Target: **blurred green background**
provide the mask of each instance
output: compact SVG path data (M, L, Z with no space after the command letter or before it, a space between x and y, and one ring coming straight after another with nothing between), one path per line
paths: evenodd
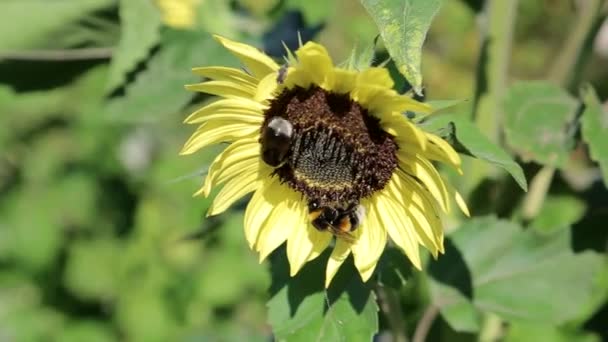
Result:
M281 39L294 40L297 31L326 45L337 62L346 58L354 45L370 45L378 30L357 0L239 0L161 0L154 2L143 0L1 0L0 5L0 341L270 341L272 332L266 322L267 290L271 283L267 265L257 263L257 256L248 249L242 233L243 203L218 217L204 218L210 200L190 197L202 183L204 170L222 146L192 156L178 157L181 145L194 130L180 121L207 98L184 91L183 85L197 80L189 73L192 66L238 64L211 39L210 33L217 33L275 51ZM448 0L434 21L425 44L423 59L424 84L429 99L473 99L480 46L479 2ZM510 72L513 79L546 78L578 18L572 1L564 0L519 1ZM608 196L592 164L582 149L577 149L560 182L563 188L575 188L591 197L574 199L574 206L600 205L594 215L607 215ZM586 62L578 67L574 78L594 84L600 99L608 98L608 23L596 24L597 38L585 43ZM589 318L590 329L599 332L593 320L607 321L606 303L596 316ZM593 238L598 250L606 249L606 241Z

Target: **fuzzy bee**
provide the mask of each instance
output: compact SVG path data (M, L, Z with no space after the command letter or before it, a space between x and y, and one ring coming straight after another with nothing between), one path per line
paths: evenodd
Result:
M278 116L270 119L269 123L264 129L261 138L261 153L263 161L270 166L274 167L278 167L285 163L288 156L291 143L291 139L293 135L293 125L287 120Z
M354 242L354 237L352 233L356 230L364 218L365 214L365 208L361 205L357 203L353 203L343 208L327 205L323 205L317 200L313 200L308 203L309 218L313 226L320 231L328 231L338 237L350 242Z

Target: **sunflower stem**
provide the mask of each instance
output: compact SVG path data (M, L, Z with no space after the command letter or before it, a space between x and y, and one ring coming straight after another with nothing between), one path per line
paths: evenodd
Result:
M385 286L378 284L376 286L376 291L379 301L381 311L383 312L387 319L393 336L393 341L398 342L407 342L408 339L405 333L406 329L405 321L401 309L399 296L395 290Z

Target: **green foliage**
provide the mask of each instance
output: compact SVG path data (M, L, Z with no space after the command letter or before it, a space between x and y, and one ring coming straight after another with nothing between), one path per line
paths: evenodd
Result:
M54 44L66 34L66 28L75 26L75 22L85 17L91 13L113 4L114 0L47 1L43 0L14 1L9 0L0 2L0 51L19 49L39 48L43 47L47 48L58 47Z
M316 341L327 340L370 341L378 329L377 314L378 308L376 304L375 297L369 286L362 283L351 261L346 269L342 269L334 279L332 287L326 291L323 287L323 276L328 257L328 253L310 263L293 278L289 278L287 261L285 253L281 250L281 254L275 252L273 266L273 283L270 291L274 293L268 304L268 310L269 322L272 326L276 338L280 341Z
M510 88L505 101L505 135L510 146L518 152L523 159L536 161L542 164L547 164L558 167L563 167L568 157L569 152L574 146L574 131L571 127L580 103L564 90L548 82L540 81L516 83Z
M533 228L542 233L551 233L557 230L567 228L580 220L584 215L586 208L585 203L576 197L563 195L560 196L556 195L547 197L543 205L538 214L530 224L530 227Z
M395 62L399 71L404 75L417 93L422 93L422 80L421 65L422 47L432 20L441 5L442 0L361 0L361 2L376 23L388 51Z
M445 251L453 258L441 258L430 264L431 286L434 301L441 309L443 315L456 330L475 331L479 328L479 311L492 312L507 320L541 322L559 324L578 316L591 299L591 290L597 273L602 265L602 257L594 252L573 253L570 246L571 238L568 229L549 234L538 234L531 230L524 232L517 224L492 217L482 217L471 220L450 236Z
M503 169L509 173L523 190L527 192L527 182L522 169L512 158L511 156L500 147L493 143L480 132L479 128L461 115L455 114L438 114L430 116L422 123L422 127L427 130L441 136L445 139L460 153L468 155L486 161ZM442 104L447 108L455 104L455 103L447 101Z
M588 144L591 156L594 160L598 162L602 171L604 182L608 188L608 141L606 137L608 133L608 111L603 109L595 91L590 85L583 89L581 96L585 105L585 109L582 120L582 132L584 141Z
M224 62L229 54L207 33L203 33L166 29L161 33L159 51L148 60L146 69L136 75L133 82L126 85L125 96L115 98L106 105L103 115L113 121L151 121L163 119L163 116L174 114L175 110L186 105L193 95L191 92L184 91L183 85L196 82L197 78L193 75L189 66L201 64L206 65L212 65L217 63L228 64Z
M121 0L120 5L121 32L119 41L117 47L114 51L110 65L110 69L106 87L106 91L111 91L124 83L127 73L132 72L136 65L147 56L154 45L158 44L160 37L160 32L161 24L159 11L151 1L143 0Z

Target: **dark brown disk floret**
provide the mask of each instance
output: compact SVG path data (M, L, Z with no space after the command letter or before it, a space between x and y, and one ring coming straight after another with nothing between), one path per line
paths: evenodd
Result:
M286 89L271 102L269 108L265 113L264 128L272 117L279 116L289 121L294 126L287 162L275 170L281 181L303 194L309 200L318 200L329 203L355 203L377 191L382 190L389 180L397 164L396 154L398 147L391 135L382 130L378 119L370 115L365 109L346 94L331 93L318 87L304 88L296 87L292 89Z

